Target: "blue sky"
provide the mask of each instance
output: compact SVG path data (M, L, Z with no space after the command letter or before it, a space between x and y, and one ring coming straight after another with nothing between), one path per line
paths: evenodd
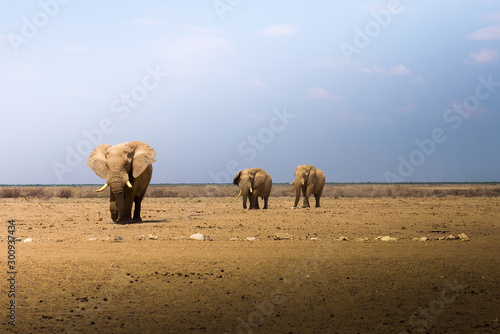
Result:
M152 183L208 183L231 182L235 173L243 168L260 167L269 172L275 182L291 182L296 165L312 164L324 171L328 182L433 182L500 181L500 1L303 1L190 0L181 2L133 1L112 2L67 0L1 1L0 26L0 102L4 126L1 133L4 145L0 184L82 184L103 182L85 163L91 150L100 143L114 144L141 139L158 151Z

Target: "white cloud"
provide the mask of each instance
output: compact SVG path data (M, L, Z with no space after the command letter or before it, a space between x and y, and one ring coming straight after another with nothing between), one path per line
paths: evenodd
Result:
M395 112L398 114L409 114L418 109L420 105L417 103L412 103L407 105L406 105L397 109Z
M489 63L497 61L499 58L499 54L498 50L494 49L481 48L478 53L471 52L470 55L471 58L473 63Z
M390 74L399 75L407 75L411 73L410 70L403 65L401 64L390 67Z
M288 24L281 24L277 25L269 26L267 27L262 29L260 32L261 35L272 36L284 36L291 35L295 34L298 30L298 28L292 25Z
M500 25L495 25L497 26L493 26L485 28L475 31L466 37L470 40L500 40Z
M312 99L319 100L323 99L339 101L344 100L344 98L340 96L332 94L320 87L313 87L308 90L305 95L307 99Z
M426 84L426 80L421 77L422 76L416 76L418 77L414 77L411 81L412 83L421 85Z
M389 70L387 70L379 66L372 66L371 68L367 67L362 67L356 69L359 71L369 74L386 74L386 73L394 75L407 75L411 73L411 71L403 65L399 64L400 65L396 65L392 66Z
M259 78L255 78L250 80L250 84L251 84L256 87L265 88L267 87L267 84L260 79Z
M138 18L131 20L131 23L136 24L154 26L162 26L166 24L167 22L163 20L157 18L151 17L146 17L142 18Z

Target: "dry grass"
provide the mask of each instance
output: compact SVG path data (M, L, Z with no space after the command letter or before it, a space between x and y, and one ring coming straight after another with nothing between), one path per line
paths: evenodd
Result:
M370 198L385 197L435 197L452 196L475 197L500 197L500 184L495 184L326 184L322 197L331 197L335 198L346 197ZM99 193L95 192L100 186L8 186L0 188L0 198L36 198L40 199L59 198L109 198L109 190ZM186 198L209 197L236 197L239 189L233 185L150 185L145 197L164 198L169 197ZM295 197L295 192L293 186L286 184L274 184L271 196L278 197Z

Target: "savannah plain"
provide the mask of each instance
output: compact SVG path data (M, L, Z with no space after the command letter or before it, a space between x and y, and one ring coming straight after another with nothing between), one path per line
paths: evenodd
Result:
M500 333L500 185L477 185L340 185L330 184L325 187L321 208L312 208L292 209L294 191L291 185L274 185L268 210L243 210L236 186L150 186L143 202L141 223L118 225L111 222L108 206L109 190L96 195L97 186L0 188L2 290L0 333L428 333ZM16 255L15 326L8 324L9 311L7 253L8 222L15 218ZM194 233L206 235L206 241L188 239ZM380 237L395 238L384 242Z

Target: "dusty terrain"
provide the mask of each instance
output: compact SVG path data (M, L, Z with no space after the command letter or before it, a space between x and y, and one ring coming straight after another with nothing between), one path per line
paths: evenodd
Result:
M1 333L359 333L500 333L500 197L491 197L432 197L323 198L321 208L291 209L292 197L270 197L270 210L242 210L241 202L229 197L171 198L146 198L143 203L143 223L117 226L110 221L106 198L0 199L2 284L0 303L2 311ZM9 219L16 219L16 286L16 326L8 325L7 239ZM192 233L201 233L210 237L211 241L188 240ZM465 233L470 240L436 240L451 235L456 236ZM396 241L375 240L380 236L392 236ZM428 241L413 240L427 235Z

